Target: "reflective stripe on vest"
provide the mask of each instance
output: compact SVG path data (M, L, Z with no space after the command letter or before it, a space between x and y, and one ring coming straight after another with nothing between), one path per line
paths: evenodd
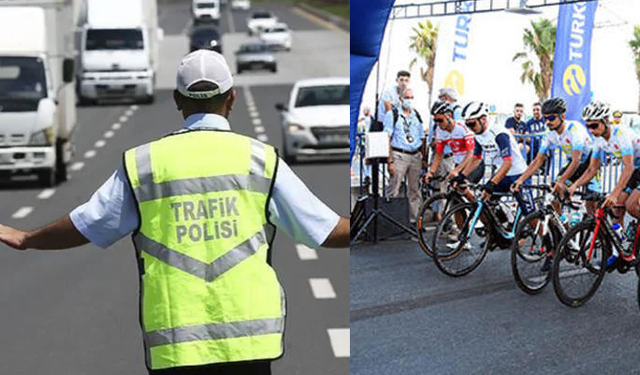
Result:
M125 152L125 168L139 208L141 225L133 240L139 257L141 276L141 314L147 366L153 369L278 358L282 354L285 310L284 294L272 268L267 262L269 248L275 230L266 217L269 193L275 178L277 156L275 149L258 141L229 132L194 131L178 133Z

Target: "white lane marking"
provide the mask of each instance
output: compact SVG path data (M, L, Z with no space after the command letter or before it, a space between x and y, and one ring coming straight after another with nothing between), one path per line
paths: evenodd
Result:
M252 120L252 122L254 126L258 126L262 124L261 120L258 118L256 118Z
M344 329L327 329L333 351L335 357L350 357L350 328Z
M96 151L94 150L87 150L89 151L85 152L84 157L87 159L93 158L96 154Z
M119 123L114 123L111 128L113 130L117 130L121 128L121 124Z
M71 164L70 170L74 171L78 171L82 169L84 166L84 162L75 162L72 166Z
M336 294L329 279L325 278L310 278L309 281L313 294L316 299L331 299L336 298Z
M254 110L250 110L249 113L250 117L255 118L259 117L259 113L258 112Z
M268 137L264 134L259 134L257 137L260 141L265 142L269 141L268 140Z
M229 25L229 28L231 33L235 33L235 26L234 21L232 15L230 4L227 4L227 13Z
M257 112L257 109L254 104L251 104L247 103L247 108L248 108L250 112Z
M298 255L301 260L313 260L318 259L317 253L315 249L310 248L302 244L295 244Z
M54 195L55 191L55 189L45 189L36 197L39 199L47 199Z
M106 131L104 134L104 135L106 138L110 138L113 137L114 133L113 131L109 130L110 131Z
M119 122L122 123L126 122L128 120L128 116L124 115L126 116L122 116L119 118Z
M96 149L97 148L101 148L105 146L106 145L106 141L105 141L101 139L102 140L98 140L95 144Z
M139 108L138 105L133 105L129 108L134 111L135 111Z
M33 211L33 207L22 207L12 215L12 218L17 219L23 218L27 216Z
M191 27L192 23L192 19L189 19L187 23L183 29L182 28L181 34L185 34L185 36L188 32L188 29Z
M125 112L125 116L130 117L131 117L134 111L131 109L130 109Z
M256 126L255 129L256 133L263 133L265 132L265 128L261 126Z

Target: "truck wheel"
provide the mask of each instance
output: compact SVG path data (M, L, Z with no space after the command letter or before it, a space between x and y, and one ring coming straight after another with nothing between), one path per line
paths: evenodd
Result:
M38 172L38 181L40 186L46 188L55 186L56 182L56 167Z
M149 104L149 105L154 103L155 99L155 95L148 95L148 96L140 102L143 104Z
M238 66L237 69L237 74L241 74L243 70Z
M97 104L97 100L87 98L80 95L78 97L78 101L80 106L89 106Z
M271 69L272 72L275 73L277 72L277 67L275 64Z

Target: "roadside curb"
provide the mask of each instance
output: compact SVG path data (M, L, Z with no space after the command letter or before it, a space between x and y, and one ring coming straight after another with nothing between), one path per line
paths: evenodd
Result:
M307 4L297 4L296 6L301 9L327 21L335 25L348 32L350 32L350 22L343 19L330 13L309 5Z

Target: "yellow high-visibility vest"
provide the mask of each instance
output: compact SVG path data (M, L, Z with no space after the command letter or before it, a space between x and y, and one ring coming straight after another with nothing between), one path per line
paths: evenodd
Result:
M126 151L124 155L126 174L135 197L140 217L140 226L133 236L140 272L140 307L147 368L154 369L279 358L282 354L285 313L284 292L270 263L270 248L276 228L268 222L268 205L276 174L278 157L275 149L256 140L230 132L200 129L191 131L180 131L156 141Z

